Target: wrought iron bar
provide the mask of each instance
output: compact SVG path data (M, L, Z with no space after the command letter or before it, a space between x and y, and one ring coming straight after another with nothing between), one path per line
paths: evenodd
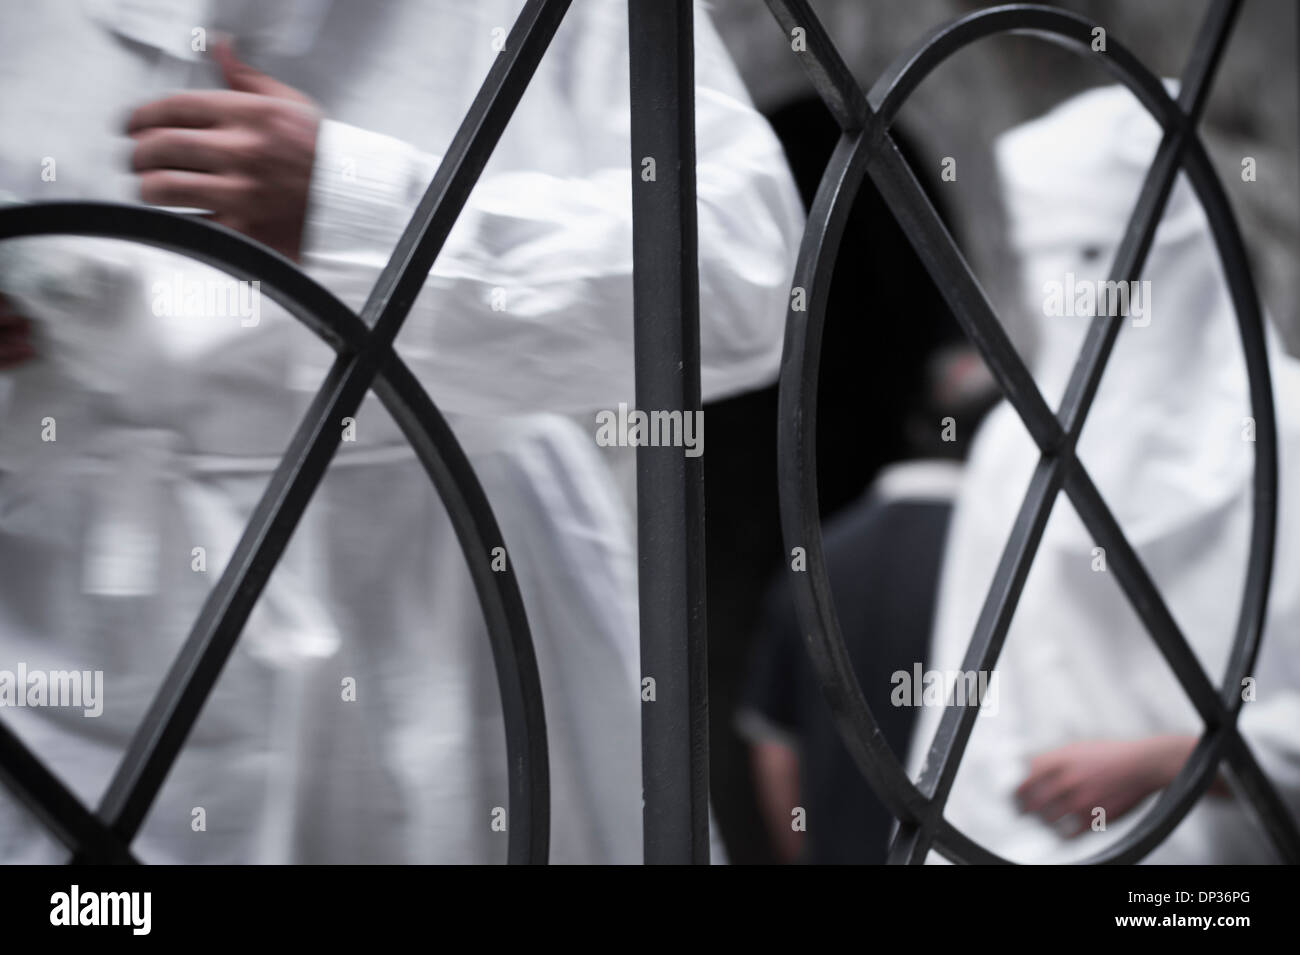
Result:
M653 680L653 694L644 691L641 705L645 859L647 863L708 863L708 725L704 547L703 458L687 456L683 447L637 447L637 481L641 667L643 680ZM694 120L693 5L691 0L629 0L629 16L636 402L641 410L701 414L701 402Z

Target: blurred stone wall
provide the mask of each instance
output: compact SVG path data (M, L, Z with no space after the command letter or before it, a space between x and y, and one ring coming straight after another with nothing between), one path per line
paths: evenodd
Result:
M925 158L917 174L937 180L942 157L957 158L957 182L946 182L957 240L1021 349L1028 347L1028 320L1015 300L1015 264L1006 244L1005 224L992 165L991 143L1001 132L1088 87L1114 82L1104 67L1038 38L1003 36L976 43L944 63L917 90L898 118ZM1300 254L1300 108L1297 104L1297 5L1295 0L1246 0L1214 83L1202 131L1246 237L1261 296L1291 353L1300 355L1300 281L1293 266ZM868 88L895 58L940 24L963 14L995 4L968 0L810 0L860 82ZM1163 77L1179 76L1196 30L1209 5L1207 0L1059 0L1052 5L1088 16ZM712 0L713 16L760 109L774 108L811 91L787 40L762 0ZM1257 182L1242 182L1240 161L1247 155L1257 159Z

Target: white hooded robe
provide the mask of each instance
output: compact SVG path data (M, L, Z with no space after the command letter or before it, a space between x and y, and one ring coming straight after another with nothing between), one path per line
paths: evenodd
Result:
M1179 175L1136 292L1146 298L1126 319L1080 439L1079 456L1148 570L1212 683L1220 684L1235 630L1247 560L1255 445L1249 439L1250 400L1236 319L1207 221L1186 178ZM1068 862L1096 854L1132 827L1154 799L1071 840L1037 817L1020 813L1014 795L1034 755L1077 741L1202 733L1200 719L1111 574L1105 571L1088 533L1063 492L1056 501L997 664L997 707L980 713L946 807L950 821L986 847L1018 862ZM1058 404L1087 329L1085 285L1104 281L1160 137L1159 127L1127 90L1114 86L1083 94L1000 137L996 152L1015 243L1023 259L1023 302L1039 325L1040 350L1031 364L1040 389L1053 408ZM1280 502L1273 583L1255 676L1256 701L1244 703L1239 724L1246 739L1293 813L1300 811L1300 505L1294 477L1300 465L1300 367L1269 335L1273 389L1279 422ZM957 671L1039 453L1013 410L1005 402L993 411L976 438L952 522L933 631L931 669ZM1243 801L1205 796L1147 862L1214 863L1270 861L1276 857ZM936 706L923 712L912 747L912 766L918 772L943 710Z
M573 4L400 334L397 348L449 418L493 505L523 591L544 689L551 767L552 862L641 861L639 710L635 562L626 512L593 445L594 411L633 402L631 188L625 3L585 0ZM94 807L334 354L268 299L256 320L199 306L156 306L171 284L220 282L221 273L167 252L104 239L45 237L0 243L0 287L34 322L39 359L0 376L0 668L103 670L104 714L88 719L77 709L0 707L3 718L87 804ZM133 847L146 862L503 861L507 835L491 826L506 798L504 737L495 674L477 601L447 517L418 461L376 398L369 394L243 634ZM0 188L23 200L139 200L123 126L130 109L180 88L222 88L219 71L195 45L229 31L246 61L312 97L324 108L303 243L303 267L354 309L363 302L523 4L506 0L285 0L277 3L56 0L0 10ZM803 214L777 140L757 115L703 10L696 17L703 384L708 400L771 382L779 364L785 301ZM0 861L54 861L67 856L8 793L0 793ZM41 440L43 419L57 421L57 441Z

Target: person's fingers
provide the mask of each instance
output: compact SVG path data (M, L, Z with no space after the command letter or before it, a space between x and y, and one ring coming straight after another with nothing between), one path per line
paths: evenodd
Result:
M1081 792L1079 786L1064 785L1043 802L1035 811L1044 821L1054 824L1066 817L1081 814L1085 808L1084 804L1088 801Z
M133 171L142 172L153 169L173 169L203 172L219 172L233 167L232 154L237 145L236 135L226 130L153 127L134 134L137 144L132 156Z
M223 38L213 47L213 56L222 70L223 77L231 90L284 99L306 102L308 98L292 87L278 81L266 74L259 71L238 59L229 40Z
M4 296L0 294L0 370L12 367L34 358L36 354L31 341L31 324L27 318L16 311Z
M127 133L134 133L153 127L171 127L204 128L219 125L245 113L249 104L248 94L226 90L197 90L182 92L144 104L133 111L127 122Z
M240 182L231 177L202 172L172 169L143 171L140 176L140 193L142 201L154 205L192 207L218 211L227 209L234 205L244 190Z
M1065 769L1064 764L1049 755L1037 758L1031 762L1030 773L1015 791L1015 795L1025 811L1035 811L1050 792L1056 792L1055 781Z
M1041 753L1031 759L1029 764L1030 776L1053 772L1069 763L1068 751L1062 748Z
M1058 798L1061 791L1054 781L1049 780L1027 791L1019 799L1021 811L1025 813L1040 813Z

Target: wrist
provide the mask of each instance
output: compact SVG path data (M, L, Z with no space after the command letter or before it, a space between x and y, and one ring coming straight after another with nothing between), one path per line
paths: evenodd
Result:
M1166 788L1177 775L1195 747L1197 737L1190 735L1175 735L1171 734L1149 738L1141 741L1141 759L1144 776L1152 792Z
M414 165L410 147L398 139L323 118L316 131L314 167L311 176L301 241L302 258L349 256L362 252L386 256L395 245L418 198L418 192L413 194Z

